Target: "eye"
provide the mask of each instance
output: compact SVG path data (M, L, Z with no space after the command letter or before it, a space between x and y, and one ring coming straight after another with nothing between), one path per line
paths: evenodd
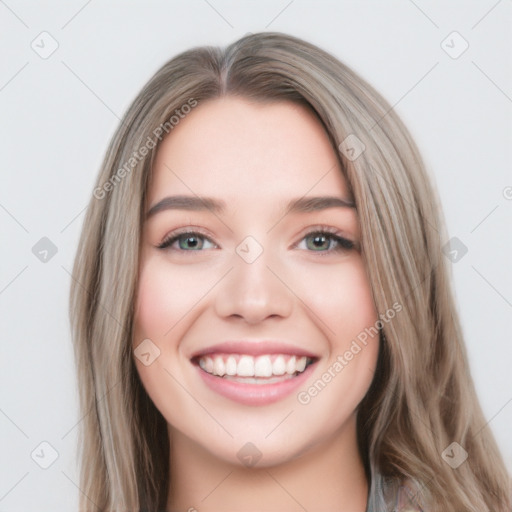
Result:
M355 248L355 243L340 235L336 229L328 227L320 227L308 233L301 241L305 241L306 249L315 252L328 253L333 251L338 252L350 250ZM302 249L301 245L300 243L297 247Z
M160 249L173 248L171 249L182 251L199 251L203 249L213 248L204 245L210 244L214 247L217 247L210 239L201 233L196 231L183 231L179 233L174 233L165 238L158 247ZM178 242L178 247L172 247L175 243Z
M355 248L355 243L340 235L336 229L331 227L321 226L306 234L306 235L297 246L300 249L305 249L312 252L326 253L347 251ZM206 249L217 248L216 244L212 242L210 238L198 231L187 230L176 233L172 233L165 238L157 247L160 249L169 249L185 252L200 251ZM301 244L305 240L305 247ZM173 246L177 243L177 248Z

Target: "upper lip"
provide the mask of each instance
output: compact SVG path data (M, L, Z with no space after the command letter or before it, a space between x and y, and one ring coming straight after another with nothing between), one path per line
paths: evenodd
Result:
M318 356L307 350L285 342L266 340L235 340L219 343L197 351L192 355L191 359L193 359L216 353L237 354L243 354L255 356L270 354L288 354L301 357L305 356L316 360Z

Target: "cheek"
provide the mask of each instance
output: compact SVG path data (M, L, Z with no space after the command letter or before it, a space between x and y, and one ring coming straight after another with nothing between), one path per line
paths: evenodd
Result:
M170 265L156 257L147 259L143 262L139 276L138 291L135 309L133 345L137 371L144 387L154 404L168 422L177 428L186 431L191 430L190 419L198 416L197 406L184 389L180 383L186 383L186 373L189 363L180 351L180 340L184 337L189 326L189 315L196 315L198 311L191 311L198 307L198 302L211 284L205 281L205 276L195 272L177 268L170 270ZM157 356L147 366L137 355L137 347L144 339L149 339L156 347Z
M362 264L357 264L338 273L339 278L325 287L326 291L322 298L317 297L315 305L321 313L323 322L329 326L323 330L328 341L328 352L308 384L298 392L296 398L300 405L301 423L301 434L306 437L312 429L316 429L317 436L326 438L347 422L348 418L352 417L361 401L367 393L372 381L377 363L379 347L379 336L370 337L365 334L365 330L373 327L378 318L367 277ZM359 341L362 336L367 336L365 343Z
M175 387L169 371L179 379L184 361L180 353L180 341L187 331L187 317L198 300L197 283L193 281L199 278L192 273L174 269L171 273L168 265L156 258L149 258L142 264L139 276L137 300L135 307L134 330L132 342L137 370L146 390L159 409L167 402L166 394L172 387L174 394L179 395L179 389ZM144 359L139 357L139 353L148 353L147 345L152 353L150 365L144 365Z
M314 322L323 328L325 335L331 342L331 349L339 348L366 328L374 325L377 319L377 315L369 283L361 257L357 255L336 268L327 266L319 268L307 277L304 273L301 277L303 289L302 295L305 299L305 302L321 321Z
M332 423L341 423L353 412L366 393L372 381L378 358L379 344L379 337L375 327L378 317L366 272L361 258L359 256L345 262L336 271L325 269L315 275L315 285L313 289L313 279L309 280L310 289L318 292L308 294L309 300L308 305L322 321L315 323L321 328L328 342L324 360L318 369L315 381L310 383L311 387L303 389L298 396L300 404L309 405L305 408L311 416L319 415L328 410L332 416L325 426L327 430ZM325 283L320 288L319 283Z
M208 283L205 283L202 274L181 268L175 269L171 272L168 265L154 257L145 262L139 275L138 293L135 314L135 344L146 338L154 339L157 344L165 339L168 343L173 339L180 339L177 335L180 330L180 322L194 307L202 295L206 292Z

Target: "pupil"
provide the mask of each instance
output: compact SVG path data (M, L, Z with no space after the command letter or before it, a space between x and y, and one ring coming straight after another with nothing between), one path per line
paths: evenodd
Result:
M325 236L323 235L319 235L314 237L313 242L314 244L317 248L323 246L321 245L325 244Z
M185 239L186 246L187 244L189 248L190 247L194 248L197 246L198 242L196 237L190 236Z

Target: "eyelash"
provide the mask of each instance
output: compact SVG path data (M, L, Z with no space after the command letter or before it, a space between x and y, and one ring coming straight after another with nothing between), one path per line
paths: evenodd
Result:
M329 249L321 251L316 251L312 250L307 252L319 253L321 255L328 254L334 252L338 252L347 251L355 248L355 243L339 235L339 231L337 229L327 226L317 226L312 230L305 234L301 241L312 235L328 235L327 238L336 242L337 246L333 249ZM163 250L168 248L181 237L185 235L194 236L198 238L203 238L215 245L215 243L205 234L198 230L184 230L182 231L171 233L156 247ZM173 249L179 252L202 252L202 250L193 250Z

